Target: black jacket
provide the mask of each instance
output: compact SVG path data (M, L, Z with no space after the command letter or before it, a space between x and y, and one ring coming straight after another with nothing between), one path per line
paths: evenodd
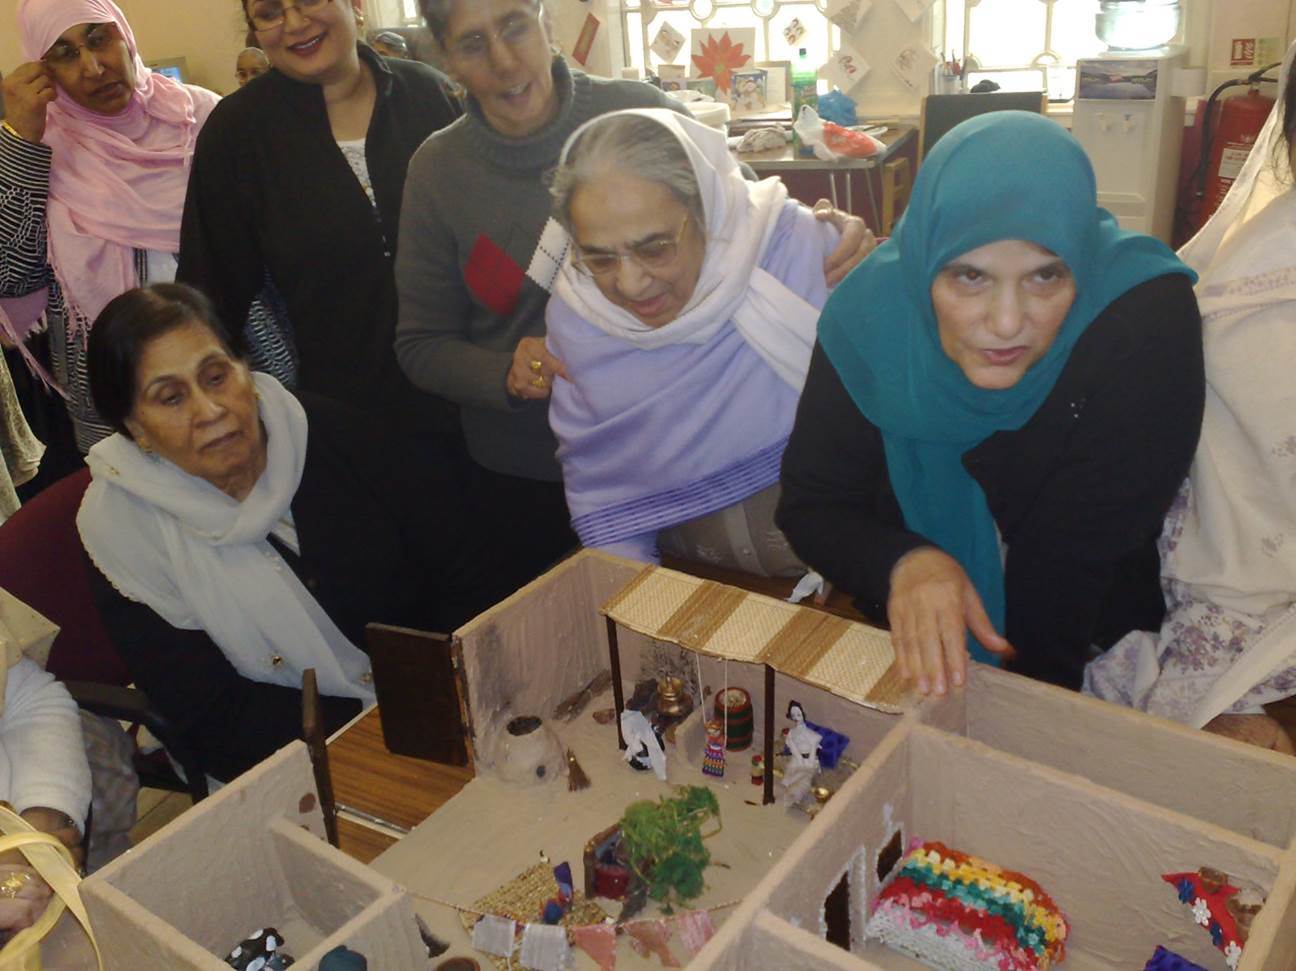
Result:
M1005 545L1006 637L1019 653L1012 668L1033 677L1078 689L1091 645L1108 646L1131 629L1158 630L1164 613L1155 543L1166 512L1189 467L1198 438L1205 399L1200 317L1188 277L1170 274L1139 285L1112 303L1079 338L1054 388L1032 418L1018 431L997 433L963 455L963 465L983 489ZM859 608L878 623L885 623L891 569L902 555L922 545L936 545L907 529L889 480L881 432L860 413L822 349L816 347L782 470L782 497L776 519L800 557L854 597Z
M300 354L299 388L407 419L410 409L426 416L439 400L416 391L400 370L393 351L396 310L394 257L407 163L426 137L453 121L460 112L446 92L443 76L423 63L385 60L363 45L358 50L377 82L376 102L366 141L366 158L378 215L332 136L321 88L271 71L225 99L213 110L197 141L182 226L178 279L206 291L224 321L241 321L269 275L285 302Z
M417 474L401 454L397 443L367 416L330 399L301 394L310 424L303 476L291 506L300 548L300 557L272 538L271 542L349 640L364 650L364 625L376 621L425 630L451 631L496 601L505 592L488 586L489 551L469 531L472 524L460 483L423 465ZM86 558L103 621L133 678L157 710L188 736L212 776L228 781L301 734L301 696L298 690L241 677L205 632L174 629L149 607L121 596ZM341 698L323 699L328 730L338 727L361 710L358 701Z

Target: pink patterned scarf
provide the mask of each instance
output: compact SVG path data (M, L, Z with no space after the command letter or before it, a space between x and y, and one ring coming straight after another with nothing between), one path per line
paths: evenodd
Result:
M176 253L190 164L197 134L219 98L210 91L178 83L145 67L125 16L112 0L19 0L18 23L25 57L38 61L68 28L85 23L114 23L119 30L135 63L135 95L121 115L104 115L75 104L64 92L49 108L44 141L54 152L47 215L50 263L71 310L68 325L74 333L82 320L88 325L111 299L137 284L133 251L139 249Z

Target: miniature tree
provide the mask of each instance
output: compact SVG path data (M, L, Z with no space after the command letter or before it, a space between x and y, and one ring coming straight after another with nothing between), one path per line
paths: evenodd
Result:
M672 902L683 903L700 895L704 888L703 871L710 861L710 854L702 842L721 831L718 802L713 792L705 786L678 787L676 796L665 796L656 802L644 800L629 805L620 823L622 850L633 874L646 885L649 897L662 903L666 912L670 914ZM710 818L717 822L716 830L704 834L701 828Z

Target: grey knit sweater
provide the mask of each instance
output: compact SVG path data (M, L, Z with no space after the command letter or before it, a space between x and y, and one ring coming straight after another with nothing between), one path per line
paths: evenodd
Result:
M558 58L553 69L560 107L557 117L537 134L517 140L494 133L471 98L465 115L427 140L411 159L405 189L395 272L400 300L395 352L404 371L418 387L459 403L468 447L474 460L495 472L554 482L561 478L545 402L518 402L507 396L506 379L515 347L522 337L544 335L544 309L566 247L566 236L552 218L547 179L568 136L585 121L610 111L636 107L680 107L657 89L642 82L599 79L571 70Z

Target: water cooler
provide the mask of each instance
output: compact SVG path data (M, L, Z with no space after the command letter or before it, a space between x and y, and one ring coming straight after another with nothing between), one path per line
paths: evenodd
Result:
M1173 229L1176 185L1185 121L1185 98L1176 93L1184 60L1183 48L1163 48L1156 51L1123 52L1113 51L1078 63L1072 131L1089 156L1096 174L1099 205L1109 210L1125 229L1148 233L1169 243Z

